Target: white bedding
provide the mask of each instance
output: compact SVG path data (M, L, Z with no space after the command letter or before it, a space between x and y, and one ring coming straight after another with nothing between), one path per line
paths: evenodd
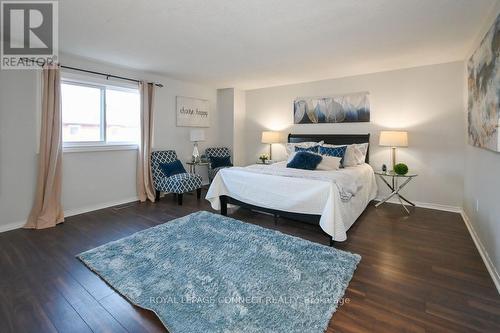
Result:
M336 172L320 170L316 170L312 171L292 168L287 168L285 161L268 166L264 165L253 165L243 168L237 168L244 171L270 175L299 178L308 179L314 179L328 182L332 182L336 184L342 200L347 201L351 199L351 197L355 195L362 186L359 182L359 178L353 176L352 170L345 172Z
M238 167L223 169L218 172L209 189L206 198L214 209L220 209L220 203L219 196L226 195L243 202L256 206L296 213L321 215L320 227L336 241L343 241L347 238L346 233L366 207L369 202L375 198L377 191L375 176L373 170L368 164L364 164L334 171L310 171L286 168L286 161L270 165L252 165L244 168Z

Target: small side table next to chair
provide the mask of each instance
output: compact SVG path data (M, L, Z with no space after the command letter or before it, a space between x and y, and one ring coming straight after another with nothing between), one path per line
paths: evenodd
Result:
M409 215L409 211L406 207L403 202L404 201L413 206L416 205L410 201L400 194L400 191L414 178L418 176L417 174L413 173L409 173L402 175L397 174L393 171L375 171L375 173L387 186L392 192L376 204L375 207L379 207L379 206L393 197L396 196L404 209ZM386 180L390 178L390 182ZM403 181L400 183L400 179Z
M195 162L189 161L185 163L188 165L189 165L189 172L192 173L196 174L196 166L207 166L208 168L209 163L207 162Z

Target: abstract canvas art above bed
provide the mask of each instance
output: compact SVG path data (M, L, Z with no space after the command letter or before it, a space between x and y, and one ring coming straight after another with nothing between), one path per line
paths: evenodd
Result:
M320 97L301 97L294 100L294 124L300 124L323 123L370 122L370 110L368 92L363 92L340 96Z
M472 145L500 152L500 73L499 69L500 65L500 14L468 62L468 133L469 143Z

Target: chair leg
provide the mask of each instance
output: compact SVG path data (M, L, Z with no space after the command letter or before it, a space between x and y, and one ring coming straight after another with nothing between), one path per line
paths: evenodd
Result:
M183 195L184 194L180 193L178 194L177 195L178 205L182 205L183 203Z
M160 201L160 196L161 192L157 190L156 189L155 200L156 201Z
M195 191L197 191L197 199L200 199L201 197L201 188L199 188Z

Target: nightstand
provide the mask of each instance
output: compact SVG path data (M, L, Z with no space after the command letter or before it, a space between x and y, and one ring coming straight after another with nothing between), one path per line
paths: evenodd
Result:
M409 214L409 211L403 203L404 201L413 206L416 205L410 201L400 194L400 191L413 179L419 175L410 172L404 175L397 174L393 171L375 171L375 174L391 189L391 193L376 204L375 207L379 207L379 206L393 197L396 196L407 213Z
M207 166L208 168L209 162L194 162L190 161L185 163L188 165L189 165L189 172L192 173L196 173L196 166Z
M270 165L276 163L276 161L271 160L267 160L264 162L261 160L259 160L255 163L257 164Z

